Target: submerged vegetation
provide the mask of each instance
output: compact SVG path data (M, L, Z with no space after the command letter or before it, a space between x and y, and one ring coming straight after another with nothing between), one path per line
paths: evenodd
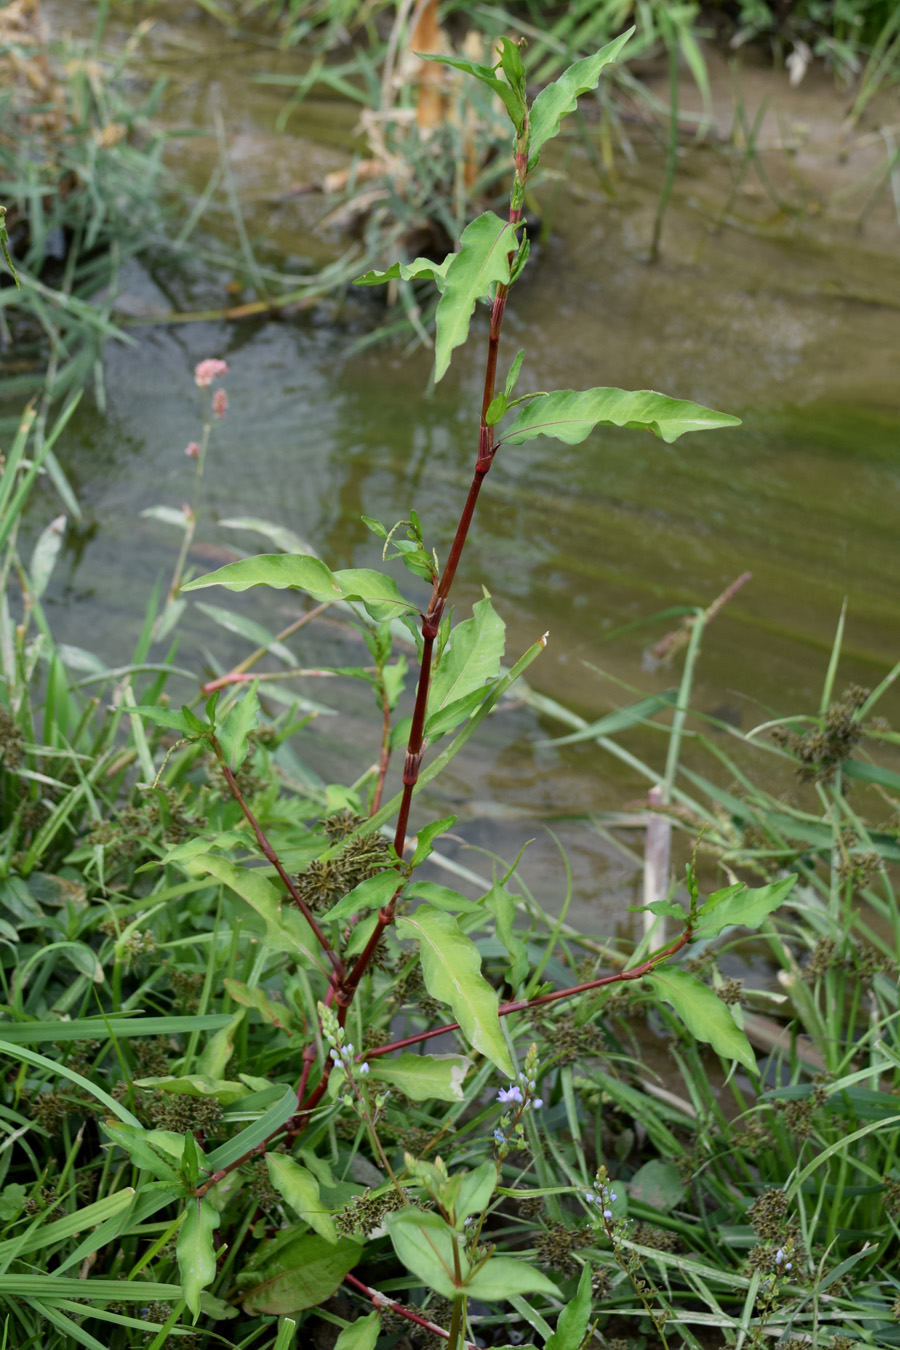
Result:
M843 686L841 620L817 709L786 711L747 734L691 710L704 635L740 581L708 608L683 609L656 658L681 662L680 685L590 724L522 679L545 648L544 636L507 662L505 626L488 593L460 620L450 598L482 492L500 492L511 448L542 437L576 446L601 427L639 427L670 445L684 434L735 426L737 418L648 390L539 390L542 373L501 345L507 303L529 262L529 183L561 123L611 73L628 36L556 70L534 98L520 47L501 33L496 57L444 61L500 107L507 131L490 182L506 179L508 211L445 220L448 246L365 271L358 284L432 293L436 381L465 343L487 344L470 485L453 539L437 540L409 503L399 524L364 518L383 548L384 569L332 569L287 530L256 521L276 550L197 578L188 565L208 451L228 410L229 363L212 355L193 370L203 428L186 450L195 478L190 506L149 510L181 535L170 578L151 595L132 660L113 669L96 653L56 642L45 601L63 538L54 520L26 547L22 516L42 470L70 493L53 454L65 436L78 394L58 412L50 395L84 382L99 349L82 356L54 309L35 307L53 355L52 381L6 442L0 490L0 1054L0 1284L5 1344L26 1349L321 1345L346 1350L468 1345L657 1350L900 1344L900 903L900 776L891 765L900 738L880 715L900 664L870 690ZM568 921L568 898L550 911L528 884L528 859L485 855L478 871L450 862L443 845L456 817L427 818L420 794L466 747L511 690L561 743L583 742L627 765L649 790L632 814L646 834L644 904L610 936L582 933ZM324 780L308 764L310 708L288 682L313 673L310 636L322 614L359 636L365 656L333 673L367 686L380 746L377 763L356 781ZM255 647L236 667L199 672L180 664L176 643L188 596L212 586L238 593L260 585L288 592L297 612L279 635L218 604L217 620ZM117 262L101 188L97 213L78 216L58 303L66 315ZM33 305L49 286L47 251L9 206L10 265ZM72 213L93 182L79 148L71 193L62 193L52 164L30 199ZM808 6L793 17L844 23L836 7ZM659 737L659 758L637 754L634 731ZM871 5L867 41L893 41ZM584 828L622 830L622 812Z

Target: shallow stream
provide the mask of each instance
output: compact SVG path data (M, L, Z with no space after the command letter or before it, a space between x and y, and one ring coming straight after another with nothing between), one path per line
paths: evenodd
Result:
M842 602L847 599L846 645L838 683L875 684L899 656L898 522L900 518L900 231L888 185L857 225L887 152L874 123L850 137L840 136L841 98L821 72L791 90L782 74L745 68L739 85L750 113L769 95L760 141L767 181L751 167L722 220L741 156L729 140L736 86L726 66L713 65L715 112L719 137L702 147L685 140L658 264L646 260L663 167L662 149L637 137L635 162L619 155L609 196L576 138L568 141L538 194L546 236L509 308L501 365L526 348L522 389L611 385L659 390L740 415L740 429L691 436L672 446L635 431L600 432L578 448L542 442L500 453L487 482L455 592L460 617L486 585L507 624L511 660L548 629L549 647L529 671L529 683L591 719L637 698L614 681L653 691L676 685L679 669L647 669L646 651L677 622L668 618L615 638L608 635L674 605L707 605L738 575L753 576L707 632L694 705L745 731L772 714L815 711ZM439 387L429 389L430 353L383 345L352 353L372 314L355 297L345 306L241 323L134 323L135 346L110 345L105 358L106 415L85 401L60 452L86 515L70 536L50 597L54 633L115 663L128 660L154 580L170 576L179 539L171 528L139 513L155 503L178 507L192 491L184 446L199 435L199 405L191 370L205 356L227 358L229 415L215 426L192 561L200 572L227 560L225 550L267 551L263 538L216 523L248 515L291 527L333 567L378 565L378 545L359 520L362 512L392 523L416 507L438 552L445 553L474 465L483 344L470 343ZM356 110L333 100L311 100L294 113L286 137L274 131L285 91L252 80L261 71L300 69L300 56L228 39L215 24L156 5L141 75L169 77L162 121L198 133L172 143L172 168L199 191L219 156L213 116L223 115L229 159L251 240L300 271L338 254L347 242L314 227L324 201L291 196L291 187L350 163ZM431 794L432 815L458 812L460 838L511 858L530 837L523 877L555 907L567 884L551 825L574 870L574 920L602 933L615 928L640 879L635 863L573 817L636 800L644 788L590 744L557 750L539 742L566 730L519 705L497 715ZM346 718L319 717L296 750L328 780L358 773L377 756L378 721L354 682L306 681L304 695L346 709ZM199 255L186 278L163 268L129 267L117 309L131 319L227 304L230 275L215 274ZM249 652L192 605L177 661L201 671L206 650L227 665ZM303 666L359 660L347 629L325 622L307 629L293 646ZM276 632L297 614L286 594L207 593L197 598L238 608ZM86 0L44 6L57 32L92 19ZM666 739L647 731L631 743L661 766ZM877 115L900 123L900 97L889 92ZM484 872L490 864L468 852L460 859ZM58 509L47 494L42 521Z

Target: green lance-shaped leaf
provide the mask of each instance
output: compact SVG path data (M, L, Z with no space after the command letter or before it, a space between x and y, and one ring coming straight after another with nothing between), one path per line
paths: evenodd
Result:
M433 1211L422 1211L412 1206L387 1216L386 1225L397 1256L410 1272L425 1284L446 1298L454 1298L460 1291L455 1281L456 1260L454 1250L458 1253L459 1269L464 1280L469 1270L469 1264L461 1245L461 1238L442 1217Z
M559 133L561 119L576 109L579 96L597 87L602 71L615 60L634 31L632 27L593 55L574 63L560 77L537 96L531 109L528 172L536 167L542 147Z
M404 1053L397 1056L373 1059L370 1065L370 1077L395 1087L413 1100L424 1101L432 1099L449 1102L462 1101L464 1097L463 1083L472 1061L461 1055L433 1056Z
M285 1154L266 1153L266 1161L271 1183L291 1208L323 1238L330 1244L337 1244L338 1236L333 1219L320 1196L319 1183L310 1171Z
M432 260L420 257L409 263L397 262L384 271L372 270L355 280L353 284L368 286L379 285L395 279L409 280L419 278L433 280L441 292L444 288L446 270L455 255L450 253L440 264L436 263Z
M480 972L481 958L475 945L461 930L455 918L448 913L422 905L411 915L397 919L399 936L414 939L418 943L426 988L431 996L449 1005L467 1041L496 1065L502 1073L513 1078L514 1069L500 1026L498 1014L499 997Z
M314 950L317 944L311 929L299 911L289 903L282 904L282 897L276 889L259 871L239 867L223 857L207 854L196 859L193 864L214 876L234 891L264 919L266 926L266 942L273 950L287 953L306 966L316 964Z
M505 648L505 625L487 596L473 605L473 617L458 624L451 631L450 638L433 673L429 696L425 732L433 736L438 714L455 703L460 707L459 721L464 720L469 710L462 711L464 701L471 695L487 692L485 685L499 677L500 664ZM441 730L450 730L451 726L442 726Z
M271 1259L262 1266L260 1282L243 1295L244 1310L251 1315L262 1313L284 1315L319 1305L334 1294L346 1274L358 1263L364 1250L361 1245L344 1238L333 1244L318 1235L305 1235L279 1248Z
M564 1307L558 1319L556 1329L546 1342L544 1350L580 1350L586 1336L592 1310L591 1269L590 1265L584 1264L576 1294Z
M434 54L420 53L424 59L435 61L473 76L490 89L503 101L518 136L522 135L526 110L524 87L514 89L495 73L495 69L460 58L447 57ZM506 43L518 53L513 44L507 39L501 39Z
M543 1273L519 1258L505 1257L492 1257L466 1283L467 1296L487 1302L498 1300L507 1300L515 1296L530 1293L539 1293L558 1299L560 1292L558 1286Z
M407 613L417 612L417 607L403 597L392 578L370 569L344 569L332 572L319 558L303 555L262 555L237 561L182 586L182 591L196 590L215 585L237 592L261 585L276 589L294 589L302 591L318 602L335 601L357 601L363 603L370 615L379 622Z
M334 1350L375 1350L381 1329L381 1319L378 1311L374 1311L366 1316L361 1317L343 1329L334 1345Z
M373 877L367 878L336 903L333 908L321 916L322 921L343 920L355 914L378 909L387 904L395 892L403 886L404 878L402 874L393 869L388 869Z
M224 1106L231 1105L249 1095L249 1089L242 1082L216 1079L200 1073L181 1076L172 1075L148 1077L135 1080L135 1086L180 1095L217 1101Z
M740 425L740 419L648 390L632 391L603 387L582 391L558 390L525 405L508 427L502 428L498 444L520 444L541 436L548 436L573 445L582 442L599 424L650 430L669 444L687 432L722 428Z
M181 1278L184 1299L196 1322L200 1312L200 1293L212 1283L216 1273L214 1233L220 1222L219 1213L208 1198L188 1200L187 1212L178 1233L176 1252Z
M797 881L797 875L793 874L787 878L763 887L751 889L741 886L732 886L711 895L699 911L698 923L694 931L695 936L704 938L716 936L730 926L740 926L752 929L759 928L765 918L781 905Z
M428 858L433 850L433 841L447 831L456 823L457 816L448 816L431 823L417 830L415 850L412 861L412 867L416 868Z
M444 291L436 311L435 382L441 380L449 365L452 351L465 341L474 307L478 299L488 294L494 283L508 284L510 279L509 254L514 254L518 246L515 227L491 212L486 212L468 225L461 236L459 252L453 255L447 270Z
M226 760L234 773L239 770L247 753L249 732L255 729L258 723L260 710L257 694L258 681L254 680L249 688L230 709L218 728L217 733Z
M175 1182L179 1180L179 1167L184 1147L184 1136L171 1131L147 1130L140 1127L130 1126L118 1121L103 1121L101 1127L111 1140L125 1151L136 1165L162 1181Z
M497 1173L495 1164L489 1160L461 1177L456 1199L453 1205L453 1218L457 1227L462 1228L469 1216L482 1213L488 1206L497 1183Z
M664 966L654 974L645 978L658 997L670 1004L689 1032L697 1039L708 1043L725 1059L736 1060L755 1073L757 1068L755 1058L745 1034L736 1024L729 1009L708 986L704 985L697 977L681 969Z
M226 1026L215 1032L208 1042L197 1061L196 1068L197 1073L215 1079L221 1079L234 1052L234 1041L236 1033L246 1015L243 1009L239 1009Z

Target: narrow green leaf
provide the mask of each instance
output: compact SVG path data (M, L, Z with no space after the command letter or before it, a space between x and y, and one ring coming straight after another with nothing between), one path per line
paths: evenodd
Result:
M235 1035L245 1016L244 1010L240 1009L230 1020L226 1026L220 1029L211 1037L196 1063L196 1073L214 1079L221 1079L234 1051L234 1041Z
M699 1040L709 1043L723 1058L738 1061L755 1074L757 1070L755 1058L744 1032L738 1028L729 1009L708 986L704 985L697 977L681 969L666 966L644 979L659 997L671 1005L689 1032Z
M586 1336L592 1311L591 1266L585 1263L582 1269L576 1296L565 1305L558 1319L556 1329L550 1338L546 1341L544 1350L580 1350Z
M472 313L478 299L489 293L493 283L508 284L510 279L510 255L516 252L518 245L515 227L491 212L486 212L468 225L461 236L459 252L453 255L447 269L445 287L436 314L435 383L441 379L449 366L452 350L465 341Z
M466 1283L467 1296L487 1302L498 1300L508 1300L513 1296L529 1293L541 1293L558 1300L560 1291L558 1286L543 1273L519 1258L507 1257L492 1257Z
M192 1016L176 1017L139 1017L85 1018L66 1022L54 1020L17 1023L0 1020L0 1034L10 1042L18 1044L33 1044L74 1041L84 1039L106 1040L112 1038L120 1039L134 1037L165 1036L199 1030L215 1030L227 1024L228 1014L208 1014L201 1017Z
M525 354L524 349L520 349L517 353L513 361L507 376L505 387L505 396L508 401L511 398L518 380L524 359Z
M415 1101L437 1100L451 1102L462 1101L464 1097L463 1084L472 1061L461 1055L430 1056L406 1052L395 1056L372 1059L370 1065L370 1077L374 1080L382 1081L396 1088Z
M497 1183L497 1171L494 1162L488 1161L461 1177L459 1189L453 1207L456 1225L461 1228L469 1216L483 1213L489 1204Z
M418 941L425 984L431 996L449 1005L467 1041L489 1059L508 1077L514 1077L514 1068L501 1030L497 1011L499 1004L498 994L482 976L480 955L474 944L461 930L456 920L449 914L425 905L418 908L413 915L397 919L398 934Z
M228 564L214 572L185 584L181 589L186 592L220 584L230 591L240 592L261 585L276 589L294 589L302 591L317 601L357 601L363 603L370 614L379 622L406 613L416 613L418 608L402 596L392 578L369 569L346 569L333 572L319 559L312 556L276 554L252 557Z
M105 1121L101 1127L113 1143L121 1147L138 1167L163 1181L177 1183L180 1178L179 1164L184 1143L184 1137L173 1132L148 1130L115 1121ZM162 1137L171 1135L171 1139Z
M59 1276L54 1273L36 1275L18 1272L0 1275L0 1294L17 1298L27 1298L44 1296L106 1302L115 1300L144 1303L150 1300L175 1301L181 1296L182 1291L180 1285L146 1281L83 1279Z
M385 871L360 883L330 910L322 915L322 921L342 920L356 914L380 908L388 902L393 894L403 886L404 879L402 874L390 867Z
M454 1298L459 1292L454 1277L456 1251L463 1279L468 1272L469 1263L462 1248L460 1237L435 1211L421 1211L413 1206L386 1216L386 1226L398 1258L417 1279L446 1298Z
M549 436L571 445L582 443L598 424L649 430L669 444L687 432L724 428L740 425L740 419L687 401L677 400L650 390L628 391L615 388L600 387L584 391L558 390L524 406L507 429L502 431L498 444L520 444L540 436Z
M604 69L615 60L634 31L633 26L593 55L573 64L561 76L538 95L531 109L529 147L529 172L536 166L543 146L558 134L562 117L576 110L578 97L596 87Z
M70 1080L104 1106L115 1116L127 1124L141 1128L140 1123L131 1112L92 1081L63 1064L4 1040L0 1040L0 1054L37 1066L55 1076L62 1076Z
M362 1316L342 1330L332 1350L375 1350L380 1332L380 1315L376 1310L366 1316Z
M222 529L234 529L249 530L261 534L268 539L281 551L290 554L315 556L315 551L298 535L287 527L253 517L233 517L217 521Z
M413 877L408 884L408 895L420 898L428 904L453 914L464 913L479 913L482 908L481 903L470 900L453 889L437 883L432 883Z
M672 917L683 924L687 916L683 907L675 901L652 901L646 905L639 905L626 906L627 911L636 913L649 912L658 916Z
M296 1090L290 1086L284 1086L282 1097L265 1111L263 1115L244 1130L208 1155L207 1164L212 1171L228 1167L267 1139L296 1113L298 1105Z
M318 1182L311 1172L286 1154L268 1152L265 1157L271 1183L290 1207L323 1238L332 1245L339 1241L333 1218L321 1198Z
M843 762L842 771L845 776L864 782L873 783L895 792L900 791L900 773L878 765L846 758Z
M500 393L492 399L485 414L485 424L490 427L497 425L505 415L507 410L507 397L504 393Z
M699 911L698 923L694 933L696 937L714 937L730 926L740 926L752 929L759 928L765 918L781 905L796 883L798 874L793 874L787 878L763 887L751 889L744 886L732 886L711 895Z
M213 1282L216 1272L214 1230L219 1226L220 1216L210 1200L205 1198L189 1199L184 1221L179 1229L176 1245L176 1253L181 1276L183 1296L196 1324L200 1314L200 1292Z
M467 694L451 701L432 715L427 718L424 729L424 735L430 741L435 741L469 719L478 709L488 693L488 686L483 686L473 690Z
M393 279L409 280L419 278L434 280L439 290L443 290L446 271L455 255L450 253L441 263L436 263L432 260L420 257L409 263L397 262L384 271L371 270L355 280L352 284L369 286L382 284Z
M571 734L543 742L538 744L568 745L603 736L610 736L646 720L658 712L674 706L677 702L678 691L674 689L649 696L631 705L608 714L587 726Z
M261 989L251 987L239 981L227 977L222 980L225 991L233 1001L244 1007L253 1009L260 1013L264 1020L276 1028L285 1030L290 1036L295 1028L291 1013L286 1005L269 999Z
M521 88L513 88L497 76L492 68L463 59L427 53L417 53L424 59L441 63L473 76L489 88L503 101L518 136L522 133L526 108L523 84Z
M243 1307L248 1314L268 1313L278 1315L289 1314L319 1305L334 1294L345 1276L359 1261L364 1247L343 1237L334 1244L317 1235L305 1235L279 1248L262 1268L260 1282L243 1295Z
M136 1086L147 1089L166 1092L178 1095L214 1100L225 1106L233 1104L249 1094L248 1088L242 1082L215 1079L199 1073L185 1075L167 1075L146 1077L134 1080Z
M153 706L137 706L129 708L129 713L134 714L166 729L176 731L185 736L194 736L198 734L196 729L197 719L189 720L184 712L152 705Z
M526 77L519 44L505 36L501 36L500 41L501 56L500 63L503 72L512 90L524 106L527 100Z
M222 607L195 600L196 608L209 617L226 631L234 633L244 638L255 647L260 647L276 656L287 666L295 666L295 659L290 649L278 641L264 626L249 618ZM212 721L208 704L206 710L208 719ZM217 691L212 697L217 698L221 691Z
M526 945L515 931L516 903L514 898L506 888L495 881L490 891L483 897L481 904L495 917L497 935L511 957L508 979L513 991L517 991L528 970L529 964Z
M200 1152L193 1132L188 1128L183 1136L182 1174L187 1185L192 1190L196 1189L199 1184L200 1168Z
M72 1214L50 1223L39 1224L30 1232L7 1240L0 1244L0 1261L10 1256L20 1257L32 1251L48 1249L57 1242L68 1240L89 1229L116 1216L129 1207L133 1199L135 1192L133 1188L127 1187L101 1200L79 1208Z
M314 954L316 939L304 917L291 903L282 904L282 897L276 889L259 871L239 867L219 855L206 854L195 860L195 864L227 885L264 919L266 926L266 942L273 950L287 953L305 965L314 965L318 961Z
M258 680L253 680L252 684L236 703L231 707L218 729L218 736L226 759L233 772L238 772L247 753L248 735L258 724L260 708L257 694Z
M430 856L434 840L447 831L456 823L457 816L448 816L441 819L419 829L416 836L416 845L412 860L412 867L416 868Z

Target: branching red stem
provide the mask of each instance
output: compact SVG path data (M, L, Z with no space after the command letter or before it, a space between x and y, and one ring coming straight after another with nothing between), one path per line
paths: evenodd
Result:
M300 894L295 884L282 865L263 830L243 796L233 772L224 761L220 760L222 770L231 791L234 797L255 834L260 847L266 858L276 870L292 899L302 913L334 970L334 976L338 981L343 977L344 967L340 957L334 952L312 913Z

